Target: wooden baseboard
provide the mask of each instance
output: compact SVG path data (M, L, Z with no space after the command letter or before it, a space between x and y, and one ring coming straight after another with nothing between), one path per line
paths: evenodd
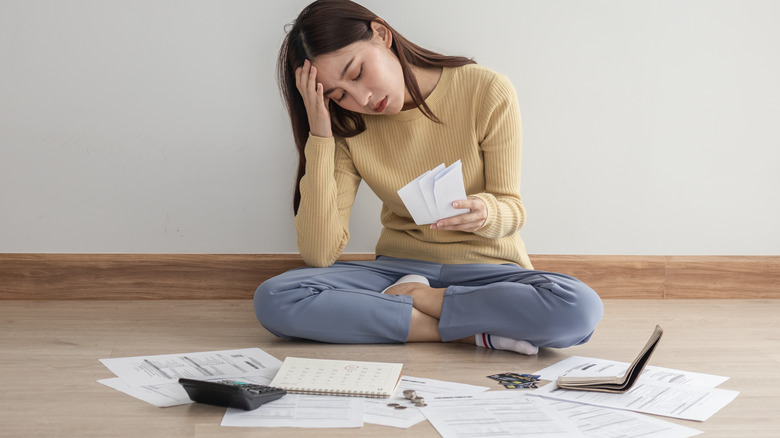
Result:
M710 299L780 299L780 256L616 256L594 255L531 255L535 269L569 274L582 280L605 298Z
M254 254L248 255L205 254L0 254L0 299L69 300L105 299L109 300L150 299L251 299L256 287L265 280L290 269L305 266L298 254ZM569 274L587 283L604 298L627 298L660 299L670 298L743 299L780 299L780 256L616 256L594 255L531 255L535 269ZM372 260L373 254L352 254L343 256L341 260Z

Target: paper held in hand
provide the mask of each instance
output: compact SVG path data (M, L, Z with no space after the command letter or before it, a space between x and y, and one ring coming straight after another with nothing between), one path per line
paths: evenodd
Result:
M607 377L588 377L562 376L558 378L557 385L561 389L595 391L615 393L623 393L627 391L632 387L644 370L663 333L663 329L657 325L653 333L642 350L629 367L623 376Z
M424 173L397 192L417 225L431 224L438 220L469 212L469 209L455 209L452 205L453 201L463 200L467 198L464 186L461 161L459 160L447 167L443 163L431 170Z

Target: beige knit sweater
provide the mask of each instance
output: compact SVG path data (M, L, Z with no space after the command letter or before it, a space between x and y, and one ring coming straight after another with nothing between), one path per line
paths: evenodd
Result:
M305 174L300 183L301 200L295 220L299 252L310 266L323 267L333 264L341 254L349 239L349 217L361 179L365 181L382 202L381 219L383 227L375 252L380 255L450 264L477 263L512 263L532 268L518 231L525 222L525 211L520 197L521 125L516 92L507 78L479 65L468 65L456 68L445 68L437 85L425 102L443 123L438 124L425 117L419 109L408 110L392 116L364 116L367 127L366 132L350 138L323 138L310 136L305 147L306 163ZM442 163L449 165L461 159L467 196L483 199L488 207L488 216L484 225L474 233L434 230L427 225L417 226L397 193L399 189L423 173Z

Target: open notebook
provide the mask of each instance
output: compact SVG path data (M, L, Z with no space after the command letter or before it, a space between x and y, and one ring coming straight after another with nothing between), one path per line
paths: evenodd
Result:
M269 385L285 389L291 393L299 393L332 395L386 398L392 395L402 375L403 364L397 363L368 362L358 361L314 359L287 357L275 377Z
M631 388L642 373L646 366L663 333L663 329L657 325L653 333L642 350L630 365L624 375L612 377L588 377L562 376L558 378L557 385L560 388L565 389L595 391L618 393L622 393L627 391Z

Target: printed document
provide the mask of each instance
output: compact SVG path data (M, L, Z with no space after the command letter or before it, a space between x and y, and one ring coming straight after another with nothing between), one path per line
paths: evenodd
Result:
M97 382L138 399L159 407L168 407L192 403L194 403L179 382L174 383L152 384L148 385L130 384L118 377L114 378L98 380ZM269 371L269 376L263 376L259 375L253 376L241 377L240 380L249 383L264 385L269 385L275 371ZM211 378L206 380L222 380L222 378Z
M625 393L608 393L560 389L554 382L533 391L531 395L546 397L618 409L622 409L689 420L704 421L731 402L739 393L735 391L713 388L712 384L726 379L722 377L653 367L647 367L632 389ZM572 357L535 373L542 375L544 379L556 380L560 372L568 372L575 376L582 372L598 375L605 373L614 375L616 368L628 368L628 364L593 358Z
M541 399L534 397L527 397L525 392L518 392L511 390L492 391L468 395L435 397L422 411L443 438L460 438L483 437L499 438L504 437L555 437L566 438L583 436L570 421L555 411Z
M628 368L629 363L578 356L572 356L537 372L542 379L555 381L560 376L595 377L620 376L624 374ZM647 365L640 378L647 381L685 385L707 388L714 388L729 379L728 377L677 370Z
M102 384L141 400L159 407L167 407L192 403L184 388L178 383L179 376L203 380L221 380L227 378L239 378L245 382L267 385L277 372L282 362L258 348L246 349L120 358L102 359L99 360L119 377L97 380Z
M388 399L366 399L364 422L402 428L408 428L426 419L421 410L404 397L403 390L414 390L418 396L428 400L436 396L458 394L470 394L487 391L490 387L471 385L425 378L402 376L397 389L392 397ZM387 405L390 403L397 403L407 409L395 409Z
M364 398L356 397L298 394L288 394L281 398L264 404L255 410L247 411L228 407L222 421L221 426L250 427L289 427L312 428L355 428L363 426L364 408Z
M443 438L470 438L476 436L505 437L571 437L605 438L623 437L664 438L688 438L702 433L701 431L645 415L632 412L530 396L528 392L509 391L493 391L465 396L437 397L422 410Z
M624 410L619 410L571 402L541 398L552 408L568 420L586 437L593 438L635 437L650 438L687 438L701 434L701 431L646 415Z
M115 374L126 382L145 385L177 382L180 377L195 379L242 377L257 375L265 376L270 372L276 373L280 367L282 362L258 348L245 349L148 356L103 359L99 360Z

